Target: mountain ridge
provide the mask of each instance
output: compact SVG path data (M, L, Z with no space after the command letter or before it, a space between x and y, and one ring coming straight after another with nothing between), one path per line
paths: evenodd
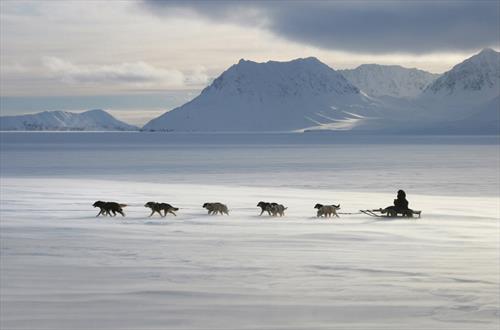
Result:
M500 112L500 105L497 98L500 94L500 53L487 48L456 65L453 68L446 72L433 83L427 87L417 99L417 103L424 109L430 109L434 115L442 120L448 118L456 121L472 116L486 107L492 111Z
M422 70L414 68L408 68L398 65L363 64L353 69L338 70L353 84L369 95L376 97L381 97L386 96L400 98L415 98L431 83L441 75L435 74Z
M456 131L481 131L483 121L478 116L486 115L493 120L493 134L498 121L498 104L500 68L499 53L491 49L486 49L456 65L450 70L439 76L417 69L410 69L399 66L361 65L357 69L380 70L381 75L367 85L380 87L379 94L355 85L352 79L345 78L354 70L335 70L313 57L302 58L286 62L271 61L259 63L242 59L225 71L191 101L148 122L142 129L150 131L294 131L317 130L360 130L378 132L410 131L423 130L427 127L442 125L444 134L447 128ZM458 89L454 98L448 93L429 93L438 84L464 86L465 93ZM391 95L379 81L385 75L393 79L392 84L399 88ZM467 117L478 126L465 127ZM414 76L419 77L416 83L412 80ZM451 77L456 81L450 82Z
M440 96L445 95L452 95L461 92L470 92L482 90L485 91L492 91L491 98L494 98L497 94L499 89L500 75L500 53L490 48L487 48L454 66L452 69L444 73L423 91L423 95L436 95Z
M436 131L441 127L444 133L448 130L469 132L485 130L489 133L499 134L500 124L500 53L492 49L485 49L459 63L441 75L395 65L364 64L350 70L335 70L315 57L300 58L284 62L270 60L262 63L241 59L223 72L190 101L149 121L141 130L145 131L218 132L297 132L313 130L360 130L376 132L413 131L426 131L426 126ZM118 120L102 109L96 109L78 113L59 111L46 111L29 115L0 117L0 130L37 130L88 131L139 130L139 128Z
M323 125L352 126L357 122L356 116L342 111L348 108L346 104L357 104L364 109L371 100L341 74L315 58L309 57L285 62L269 61L264 63L242 60L227 69L208 86L195 98L189 102L152 120L143 127L144 130L217 131L290 131ZM366 115L365 108L360 115Z
M56 131L135 131L140 129L136 126L130 125L122 121L118 120L102 109L93 109L79 113L64 111L44 111L33 114L29 114L13 116L0 116L0 130L5 131L47 131L51 130Z

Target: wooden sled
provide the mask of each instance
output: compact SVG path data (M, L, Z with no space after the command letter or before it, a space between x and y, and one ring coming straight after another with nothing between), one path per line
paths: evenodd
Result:
M386 211L385 209L379 208L381 209L365 210L360 210L361 213L374 217L392 217L390 218L399 217L404 217L411 218L415 215L418 215L418 218L422 217L421 216L421 212L423 211L412 210L412 212L401 212L394 210L390 210Z

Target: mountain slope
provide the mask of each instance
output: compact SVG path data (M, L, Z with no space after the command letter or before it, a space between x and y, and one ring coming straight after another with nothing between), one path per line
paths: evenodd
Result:
M47 111L34 114L14 116L4 116L0 117L0 130L5 131L12 130L35 131L53 130L58 131L129 131L138 130L138 128L118 120L103 110L90 110L82 113L76 113L61 111Z
M500 134L500 53L490 49L486 49L456 65L428 86L414 101L410 106L411 110L407 112L407 119L412 121L412 126L409 130L410 133L437 134Z
M151 121L144 126L143 130L164 131L286 131L300 130L313 127L343 129L349 129L355 127L368 116L377 115L376 101L360 92L358 88L347 81L341 74L314 58L307 58L284 62L271 61L263 63L241 60L223 73L195 99Z
M367 94L375 97L388 96L398 98L413 98L420 94L429 84L439 77L439 75L416 69L410 69L395 65L363 64L354 69L340 70L339 72L343 74L351 83L359 88Z
M492 100L473 109L473 113L457 119L450 117L445 120L435 121L428 121L423 125L413 125L406 133L413 134L422 134L441 135L445 134L464 135L500 135L500 95Z
M467 94L481 92L481 96L492 95L491 99L497 95L499 86L500 76L500 53L488 48L483 50L479 53L460 63L455 66L449 71L445 73L433 83L425 89L424 94L429 96L454 97L459 97L463 92Z
M494 114L500 112L499 96L500 94L500 53L490 49L484 49L484 50L460 63L444 74L433 83L427 87L417 100L420 106L430 117L438 120L457 121L470 117L475 118L474 122L478 125L481 121L476 116L479 112L488 113L491 118L498 120ZM481 126L477 126L480 131Z
M500 134L500 96L497 96L496 98L477 107L475 112L471 115L468 116L463 119L446 124L448 129L458 134Z

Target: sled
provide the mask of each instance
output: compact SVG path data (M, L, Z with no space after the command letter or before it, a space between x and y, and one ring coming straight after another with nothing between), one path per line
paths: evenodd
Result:
M410 212L401 212L394 210L387 210L380 208L379 209L367 210L360 210L361 213L374 217L392 217L390 218L399 217L406 217L410 218L414 216L414 215L418 215L418 219L419 218L421 217L421 213L422 211L413 210Z

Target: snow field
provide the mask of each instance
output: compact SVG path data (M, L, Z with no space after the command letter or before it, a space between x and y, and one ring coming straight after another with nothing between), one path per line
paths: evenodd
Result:
M424 210L422 219L380 219L357 214L333 219L317 219L313 207L316 202L340 202L343 212L354 212L361 208L374 208L391 204L393 196L388 194L266 187L246 187L49 178L1 178L0 328L5 329L259 329L267 328L298 329L352 328L357 329L497 329L499 325L499 198L431 196L407 194L412 208ZM90 206L98 199L130 204L125 210L127 217L95 217L98 211ZM147 218L150 212L142 205L149 200L169 203L180 208L176 216ZM260 209L255 206L260 200L281 202L289 208L285 218L259 217ZM221 201L229 206L231 216L208 216L201 206L206 201Z

